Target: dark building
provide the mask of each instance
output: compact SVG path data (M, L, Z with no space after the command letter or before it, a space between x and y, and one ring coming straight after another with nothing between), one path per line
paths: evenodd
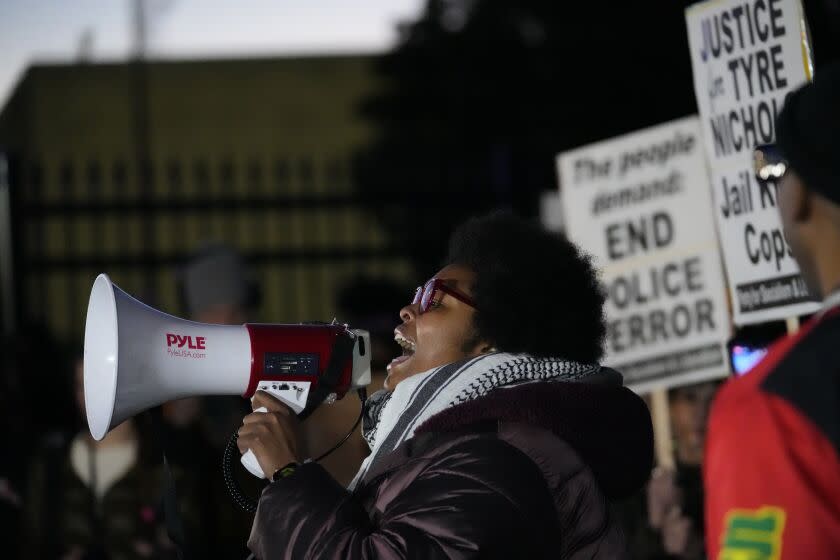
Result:
M242 249L264 289L259 320L283 322L333 319L335 293L348 278L361 274L392 278L408 284L413 272L407 255L392 244L357 196L351 170L354 154L373 136L371 125L360 115L359 104L380 86L374 70L375 56L336 56L328 57L109 64L34 65L26 72L0 115L0 146L11 160L12 217L15 251L16 314L19 321L43 320L62 338L81 340L89 289L96 274L106 271L119 286L167 312L180 313L172 269L202 240L223 241Z

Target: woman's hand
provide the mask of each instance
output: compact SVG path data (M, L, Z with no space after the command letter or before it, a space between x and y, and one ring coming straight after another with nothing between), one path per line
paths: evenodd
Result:
M243 419L243 426L239 429L237 445L242 455L251 448L265 476L270 479L276 471L290 463L300 461L300 449L299 422L293 410L266 392L256 391L252 403L252 410L263 406L269 411L250 414Z

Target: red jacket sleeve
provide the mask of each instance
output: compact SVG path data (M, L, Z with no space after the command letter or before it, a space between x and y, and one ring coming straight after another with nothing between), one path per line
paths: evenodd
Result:
M761 392L760 388L741 385L735 382L724 389L714 405L709 425L704 470L704 484L706 492L706 538L708 557L722 559L840 558L840 463L833 445L793 406L778 396Z

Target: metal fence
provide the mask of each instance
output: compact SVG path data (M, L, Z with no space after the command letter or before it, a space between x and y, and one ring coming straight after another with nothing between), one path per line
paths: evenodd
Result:
M334 315L334 295L345 282L359 275L386 277L408 285L412 279L412 264L406 251L390 242L352 187L350 160L256 155L252 157L163 158L138 165L135 161L70 158L56 161L22 157L13 161L11 177L12 234L15 248L16 317L19 322L43 322L58 335L74 342L82 339L88 293L95 275L106 271L119 286L152 305L170 313L180 313L174 271L202 241L223 241L241 250L262 288L263 300L256 320L284 322L331 319Z

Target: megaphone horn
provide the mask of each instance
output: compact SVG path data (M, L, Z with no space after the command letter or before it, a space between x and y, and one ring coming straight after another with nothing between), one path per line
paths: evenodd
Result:
M101 274L94 280L87 311L84 346L84 386L86 413L91 435L100 441L109 430L138 413L171 400L198 395L240 395L249 399L257 389L269 389L298 412L316 403L307 403L307 397L315 391L331 359L338 337L352 337L352 355L338 356L345 361L330 391L340 398L351 388L363 387L370 383L369 333L336 324L250 324L230 326L199 323L178 318L152 308L135 299L115 285L106 274ZM323 394L323 385L317 393Z

